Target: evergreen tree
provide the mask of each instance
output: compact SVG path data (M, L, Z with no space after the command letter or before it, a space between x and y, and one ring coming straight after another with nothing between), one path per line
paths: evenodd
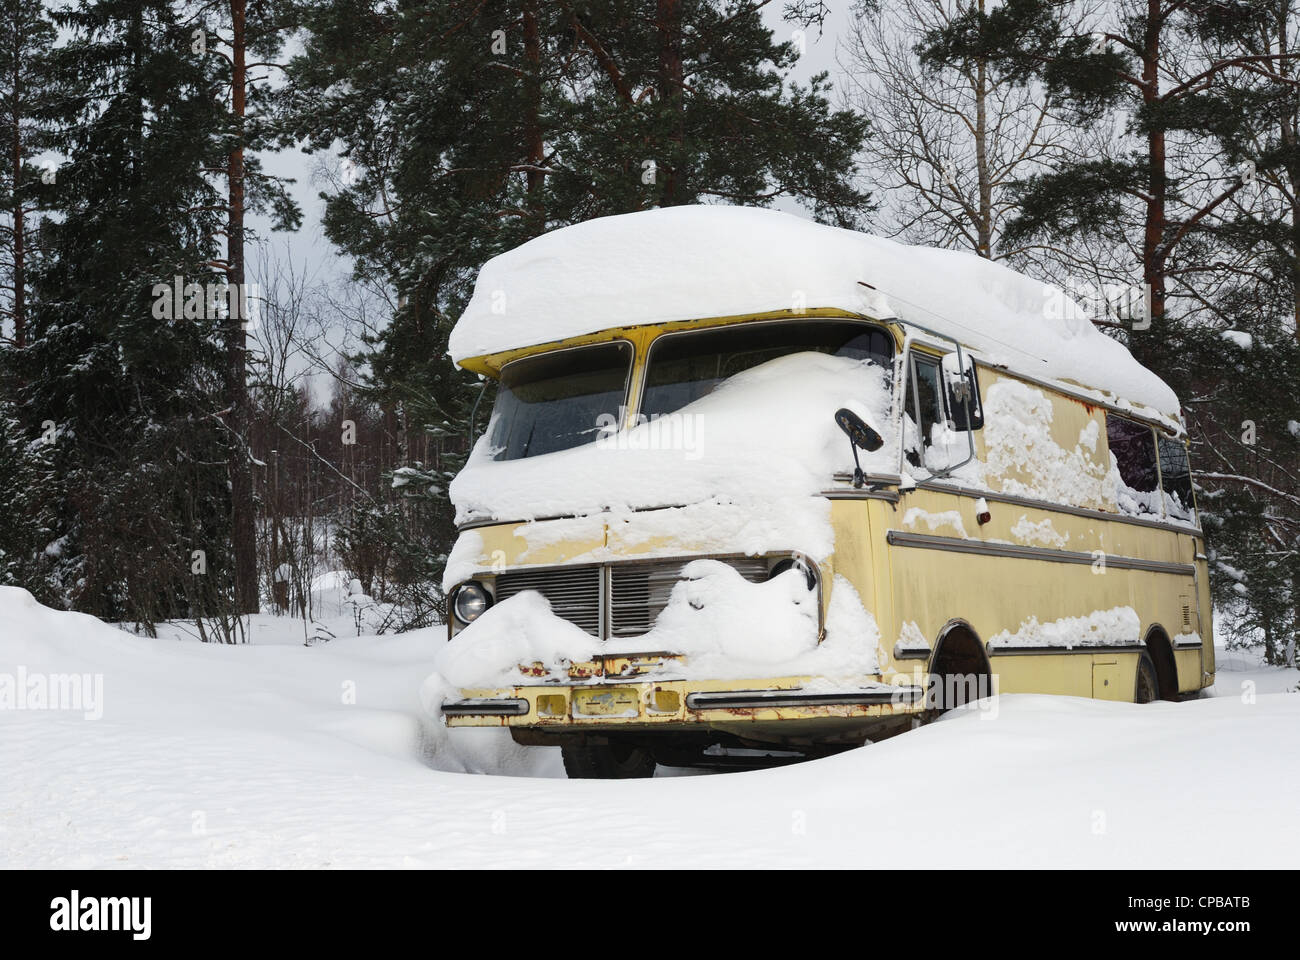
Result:
M47 55L55 40L55 30L41 5L19 0L0 0L0 128L4 145L0 168L0 266L2 273L0 309L0 343L5 340L5 328L9 331L8 341L19 351L25 346L31 266L34 255L31 216L39 210L43 179L51 175L37 168L35 161L49 143L47 124L52 94Z
M869 207L869 197L854 185L854 157L866 134L866 121L849 111L831 109L824 75L799 89L784 81L798 54L792 44L777 44L762 22L760 8L708 0L613 0L601 3L480 0L317 0L304 19L308 30L304 52L291 63L284 105L285 135L319 151L340 144L344 160L336 188L326 196L325 232L355 261L358 279L390 292L396 305L388 327L368 345L368 382L391 427L406 438L405 465L416 470L410 450L422 447L420 488L435 491L438 522L428 537L428 553L444 552L454 534L442 491L463 457L466 423L478 389L472 378L454 368L446 358L447 337L483 261L547 230L598 216L665 205L711 201L764 205L786 196L806 203L820 219L853 226Z
M189 27L175 4L161 0L95 0L55 15L70 40L55 52L53 66L63 95L56 147L65 159L56 176L59 217L43 224L45 257L34 280L35 300L28 346L17 359L18 400L28 450L38 450L49 482L32 492L30 517L48 540L38 552L46 576L32 585L44 600L114 619L151 623L159 619L228 609L230 599L228 433L220 422L220 362L210 304L186 317L160 311L176 278L211 280L222 206L205 172L221 159L204 132L220 128L222 114L206 61L192 55Z
M1235 111L1251 106L1225 94L1223 80L1276 57L1242 57L1235 52L1198 59L1190 55L1188 38L1213 36L1229 47L1254 31L1268 11L1263 0L1234 4L1156 0L1116 7L1107 23L1086 33L1065 16L1071 5L1060 0L1010 0L987 12L976 7L925 38L922 55L933 64L954 64L973 57L985 57L1024 82L1040 82L1077 122L1108 121L1112 107L1124 112L1135 147L1114 157L1075 156L1018 184L1021 213L1007 228L1007 240L1017 242L1040 234L1055 238L1111 232L1138 207L1141 279L1148 289L1150 335L1129 342L1136 356L1150 364L1166 336L1165 317L1178 251L1202 230L1206 218L1242 188L1241 177L1226 174L1217 185L1204 182L1199 168L1178 172L1170 157L1171 148L1182 135L1214 135L1213 125L1231 124Z
M1300 63L1293 2L1147 0L1114 8L1107 26L1088 33L1065 28L1067 5L1053 0L1010 0L988 13L973 9L948 28L928 35L923 56L944 64L975 54L992 58L1021 81L1039 83L1069 108L1076 122L1126 123L1124 146L1110 155L1066 157L1046 173L1016 183L1021 212L1008 229L1007 238L1099 236L1135 250L1138 270L1149 291L1149 329L1127 331L1130 350L1179 392L1193 442L1197 484L1219 600L1237 609L1245 634L1268 638L1268 656L1274 661L1295 643L1277 643L1299 626L1300 499L1293 494L1300 477L1300 408L1291 385L1300 355L1297 341L1298 253L1297 67Z
M300 214L286 192L284 181L266 175L253 151L269 146L271 131L264 114L269 95L264 81L298 15L297 0L209 0L191 13L192 21L204 24L193 32L193 52L208 56L208 46L229 91L228 111L219 135L225 152L226 210L224 273L231 288L243 291L247 282L245 252L247 239L246 218L251 211L272 213L276 229L291 229L300 223ZM234 457L231 463L231 537L234 554L236 601L240 613L256 613L259 608L255 519L256 511L251 454ZM221 330L225 353L224 386L227 425L238 447L248 451L252 416L248 386L248 357L246 317L232 310Z
M52 539L39 522L33 494L51 479L41 439L32 439L31 423L14 403L19 355L28 341L32 270L38 265L37 222L34 217L48 202L50 172L35 165L40 154L49 144L49 126L53 79L49 67L49 53L56 33L42 6L15 0L1 0L0 5L0 140L4 143L0 156L0 503L5 504L10 522L0 526L0 584L25 584L40 577L41 548Z

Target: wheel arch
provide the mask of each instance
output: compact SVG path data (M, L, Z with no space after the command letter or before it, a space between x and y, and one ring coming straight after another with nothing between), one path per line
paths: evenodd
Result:
M1176 662L1172 643L1166 630L1159 624L1152 624L1147 630L1143 644L1154 665L1161 700L1177 701L1179 697L1179 686Z
M952 617L940 630L929 663L929 675L933 684L933 678L953 675L982 677L985 682L981 687L991 693L995 693L991 661L987 649L974 628L967 620Z

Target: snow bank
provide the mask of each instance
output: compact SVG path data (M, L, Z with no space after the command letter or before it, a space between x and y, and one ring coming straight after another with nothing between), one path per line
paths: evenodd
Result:
M997 714L978 710L825 760L753 773L617 782L535 779L561 773L554 748L518 748L502 730L449 730L462 744L454 769L489 769L514 776L466 776L422 763L417 687L441 641L438 631L336 641L324 646L229 647L131 637L87 617L41 609L23 590L0 588L0 672L103 673L106 711L98 722L69 710L0 710L0 862L11 868L522 867L839 867L892 870L902 849L915 862L937 867L1292 867L1300 858L1300 836L1290 827L1300 789L1300 699L1295 669L1263 668L1243 651L1219 652L1218 698L1146 706L1043 696L1002 696ZM593 825L616 828L619 843L592 843Z
M304 777L324 758L342 770L353 764L349 778L390 763L428 773L429 767L456 771L564 776L556 750L523 751L504 730L449 731L429 716L420 698L421 685L432 669L436 653L446 646L444 627L384 636L345 636L311 648L303 644L303 620L291 617L256 616L250 644L193 643L191 630L161 623L158 640L137 636L88 616L43 608L26 590L0 586L0 689L9 676L62 689L75 674L103 692L92 708L101 720L83 721L84 709L6 710L0 690L0 763L13 772L20 755L27 760L15 780L30 782L44 761L39 752L17 751L27 738L68 736L80 752L93 751L105 764L138 762L144 747L126 732L137 729L162 743L160 776L175 776L179 786L196 794L179 802L207 810L199 782L208 782L208 767L237 754L275 784L301 770ZM70 791L92 795L97 788L93 780Z
M1086 312L1057 289L971 254L916 246L818 224L790 215L762 209L724 206L683 206L601 218L554 231L488 261L481 269L470 304L450 336L450 353L456 361L518 347L555 341L606 328L807 308L836 308L880 319L893 318L929 327L960 340L990 362L1002 363L1032 375L1068 381L1178 417L1178 402L1170 389L1088 321Z
M875 426L886 442L874 455L859 451L865 470L896 471L897 438L889 417L889 393L872 362L809 352L780 357L726 379L712 392L677 411L695 424L690 448L654 443L653 421L620 432L618 443L586 445L524 459L499 461L491 459L490 428L478 441L467 463L449 487L459 522L487 518L518 520L609 511L625 516L638 509L708 503L721 509L708 511L721 539L741 535L747 542L812 551L813 543L830 552L829 512L817 519L809 513L820 508L801 502L828 486L834 473L853 469L850 442L833 420L836 409L846 406ZM661 534L681 520L671 515L637 523L646 538ZM736 540L727 540L725 549L736 550Z

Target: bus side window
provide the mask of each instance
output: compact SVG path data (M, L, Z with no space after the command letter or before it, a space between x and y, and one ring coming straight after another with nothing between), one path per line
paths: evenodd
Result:
M1116 415L1108 411L1106 417L1108 446L1118 468L1119 480L1116 496L1121 511L1133 515L1149 514L1158 516L1162 513L1154 429L1150 427Z
M911 356L911 366L907 396L907 415L918 428L920 443L907 451L907 460L915 466L919 466L922 461L919 448L931 446L932 440L932 429L937 424L946 424L939 363L933 358L914 353Z
M914 355L913 361L916 374L916 400L918 408L921 437L924 445L929 446L932 441L932 431L935 424L946 424L943 405L939 364L932 359Z
M1179 520L1192 521L1195 517L1191 477L1187 449L1181 440L1157 434L1158 448L1165 509L1168 515Z

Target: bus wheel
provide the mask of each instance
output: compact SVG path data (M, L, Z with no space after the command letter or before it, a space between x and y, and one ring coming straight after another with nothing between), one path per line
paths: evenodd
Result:
M1141 704L1150 703L1160 699L1159 686L1155 667L1148 653L1144 652L1140 655L1137 671L1135 694L1135 703Z
M615 741L605 745L562 745L562 757L567 776L571 779L623 779L652 777L657 765L652 755L643 749L629 744Z

